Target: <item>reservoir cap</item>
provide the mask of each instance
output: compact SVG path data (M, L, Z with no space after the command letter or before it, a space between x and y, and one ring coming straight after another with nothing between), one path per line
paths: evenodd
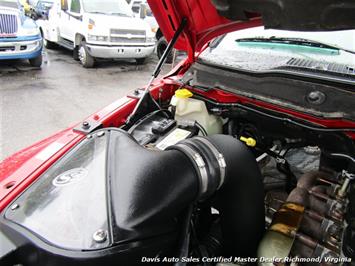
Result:
M175 91L175 96L178 98L189 98L193 96L193 93L187 89L179 89Z

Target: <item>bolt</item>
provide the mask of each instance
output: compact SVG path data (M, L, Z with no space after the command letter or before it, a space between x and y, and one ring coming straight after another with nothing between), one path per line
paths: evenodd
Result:
M340 236L342 233L342 229L335 224L334 224L330 226L328 230L329 236L329 240L334 243L336 243L340 241Z
M315 101L319 99L319 96L317 92L312 92L308 95L310 96L308 97L311 101Z
M102 243L106 241L107 237L107 232L105 230L101 229L97 230L93 235L93 240L98 243Z
M20 207L19 204L15 204L11 206L11 210L13 211L19 208Z
M338 258L338 257L334 252L330 251L329 252L325 254L323 258L327 258L332 259Z
M343 220L344 212L341 210L336 208L332 208L334 209L331 209L330 214L331 217L340 221Z
M286 162L286 160L281 157L276 157L276 159L275 159L278 164L285 164Z
M328 239L327 243L334 246L338 246L336 245L338 244L340 240L335 236L329 236Z
M334 224L330 226L328 230L328 231L330 235L334 235L339 234L340 230L336 224Z
M85 120L82 124L82 128L85 129L91 128L90 127L90 123L86 121Z
M351 174L346 171L344 171L343 170L342 175L345 179L344 182L338 192L338 196L341 198L345 197L349 186L351 181L354 180L355 176L355 175Z
M99 131L101 132L97 133L97 136L100 137L104 136L105 134L105 132L103 131Z
M307 96L307 100L311 103L316 104L321 104L325 101L326 97L327 96L323 93L319 91L314 91L310 92Z

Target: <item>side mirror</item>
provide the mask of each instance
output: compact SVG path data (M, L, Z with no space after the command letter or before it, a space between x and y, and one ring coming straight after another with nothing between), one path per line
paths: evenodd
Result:
M146 17L146 6L143 4L141 4L140 9L140 18L143 19Z
M68 10L68 4L67 0L61 0L61 10L66 11Z
M69 15L73 17L78 20L82 21L83 17L84 16L80 14L76 14L70 13Z

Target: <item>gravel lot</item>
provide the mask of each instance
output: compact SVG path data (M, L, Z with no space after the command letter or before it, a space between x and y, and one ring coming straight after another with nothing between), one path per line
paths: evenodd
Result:
M135 89L146 85L158 60L156 55L152 55L144 66L137 66L134 60L130 61L100 61L95 69L85 69L77 62L73 60L70 51L59 48L54 50L44 51L44 63L41 70L30 67L27 61L0 61L0 161L13 153L79 121ZM162 73L170 70L171 66L166 65Z

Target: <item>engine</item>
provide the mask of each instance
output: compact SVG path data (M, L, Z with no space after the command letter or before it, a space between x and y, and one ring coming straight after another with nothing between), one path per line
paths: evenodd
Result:
M346 197L353 176L345 171L337 176L332 176L323 172L315 171L306 173L299 178L296 187L288 195L285 193L272 191L267 194L265 203L268 222L268 230L259 246L259 257L266 258L286 258L289 263L293 261L300 262L304 264L321 263L325 265L333 265L339 262L350 262L350 259L345 258L341 259L344 254L342 250L343 244L351 246L344 246L344 252L350 257L352 248L349 239L344 239L344 234L347 226L346 215L348 201ZM352 230L350 226L347 230ZM267 265L271 263L263 263Z
M350 263L355 254L355 212L354 159L348 152L354 150L353 142L342 133L322 131L300 123L286 126L271 114L230 104L220 104L180 89L164 109L152 110L131 125L120 128L103 128L93 132L41 176L6 209L0 221L1 230L16 248L0 261L2 265L131 265L146 262L203 265L241 265L258 263L262 265L302 265L318 263L329 265Z
M264 126L267 122L251 112L236 110L235 106L229 105L214 104L207 100L206 105L210 108L202 119L195 114L203 125L189 123L180 117L190 117L186 109L186 102L182 103L183 109L179 111L179 105L172 100L176 118L164 124L174 124L178 130L185 130L189 132L179 136L184 139L198 133L208 135L211 131L215 134L218 119L229 119L220 132L240 140L253 152L262 174L265 209L265 233L257 248L257 255L248 255L256 258L260 265L274 265L274 263L295 263L301 265L320 263L324 265L345 264L350 263L354 256L354 183L354 158L341 153L331 153L326 151L334 149L334 143L314 142L312 130L307 131L303 128L294 128L294 132L283 128L273 121L269 121L277 127ZM206 249L212 252L205 254L210 257L233 255L237 263L248 263L256 261L239 259L237 255L230 250L226 253L228 247L220 245L219 250L215 249L211 251L208 242ZM176 134L170 133L169 137L161 140L156 134L150 144L164 150L167 140L172 141L170 145L182 140L175 138ZM142 125L132 128L131 133L138 139L147 139L143 132L151 132L145 130L141 131ZM339 134L328 133L317 137L335 141L339 141ZM320 146L307 146L307 139L311 139L310 144L316 143ZM225 236L220 235L220 243L226 242ZM194 106L193 113L204 108ZM153 128L153 133L156 125L151 125L144 128ZM351 141L349 150L354 149ZM247 237L244 241L244 245L249 242ZM245 190L250 191L247 186L243 185ZM339 147L345 144L338 142ZM254 205L249 201L249 207ZM237 239L243 236L239 233ZM156 123L160 119L153 119ZM185 95L188 92L179 92ZM279 135L283 133L283 138Z

